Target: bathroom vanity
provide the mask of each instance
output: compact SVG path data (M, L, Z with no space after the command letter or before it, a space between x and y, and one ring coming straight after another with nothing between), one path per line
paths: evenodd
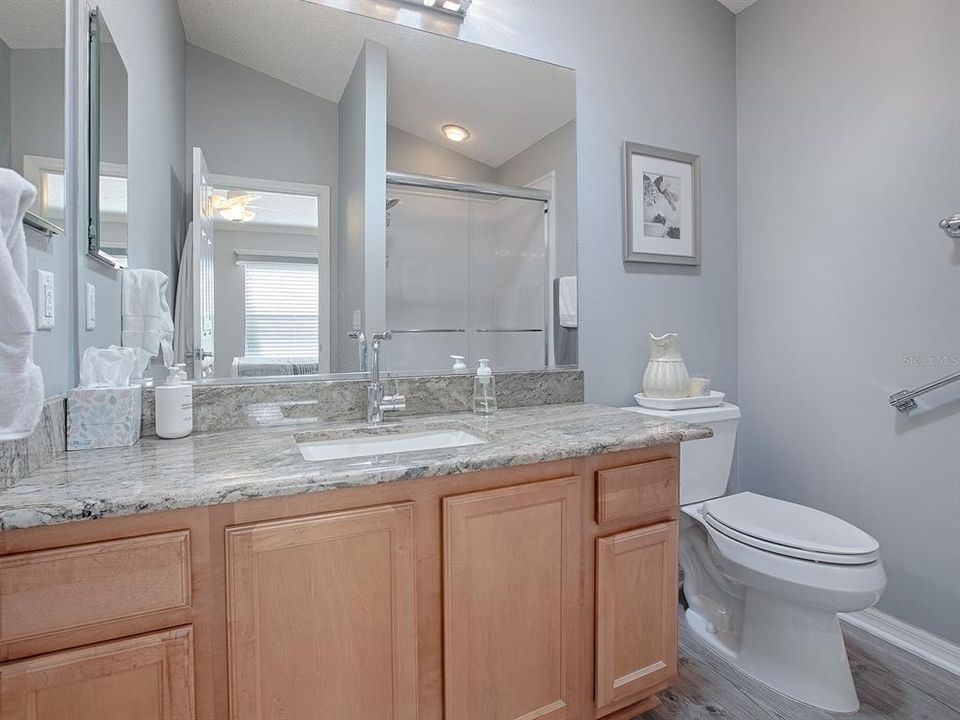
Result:
M463 431L484 441L462 447L314 462L304 460L288 427L208 433L170 442L146 437L133 448L67 454L0 495L0 720L109 717L198 718L584 719L629 717L658 704L655 694L675 679L679 442L709 436L706 429L585 404L505 410L490 420L451 415L404 420L367 433Z

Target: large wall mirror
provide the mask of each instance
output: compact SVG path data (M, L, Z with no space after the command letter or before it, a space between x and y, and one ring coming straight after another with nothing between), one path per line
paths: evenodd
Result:
M176 319L175 353L196 379L298 378L362 370L358 334L393 330L393 339L383 347L383 369L403 373L448 373L458 355L472 368L482 356L500 370L577 365L577 312L559 312L561 295L574 297L577 276L575 78L572 70L301 0L148 0L174 5L183 51L183 65L159 70L149 63L128 62L130 90L182 81L182 107L168 99L151 107L151 124L164 112L184 129L179 159L186 201L175 247L143 252L140 243L165 243L161 235L118 240L109 253L167 273ZM125 174L114 174L137 209L146 197L162 198L170 187L170 176L137 176L127 187ZM104 46L101 42L100 168L126 162L106 157ZM150 135L130 116L131 159ZM100 249L107 248L105 201L109 189L100 178ZM136 48L139 39L117 37L121 25L110 26L120 48ZM127 21L122 25L149 34L162 30ZM137 252L121 253L129 241Z
M36 218L60 230L65 224L64 146L64 53L66 26L65 5L62 1L23 2L19 0L0 0L0 166L11 168L21 174L37 188L38 196L31 211Z
M88 252L97 259L111 266L122 267L127 265L129 253L128 220L127 110L128 76L124 62L111 35L107 18L102 9L93 9L88 16L89 45L88 52L88 158L88 201L87 230Z

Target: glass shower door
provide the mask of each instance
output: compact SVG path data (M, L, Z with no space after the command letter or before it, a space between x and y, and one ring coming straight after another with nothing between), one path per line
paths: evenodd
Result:
M545 364L546 351L547 252L545 203L535 200L477 195L469 195L470 304L469 309L470 351L473 366L480 357L490 358L494 370L543 368Z
M469 274L468 270L469 198L458 192L387 185L386 275L386 326L395 333L393 339L383 345L383 366L386 370L400 372L448 371L453 365L450 355L469 356L467 327Z

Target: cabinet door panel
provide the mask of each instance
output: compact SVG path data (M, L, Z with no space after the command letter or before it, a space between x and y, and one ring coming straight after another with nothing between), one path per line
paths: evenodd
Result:
M332 513L229 529L227 535L228 599L231 717L237 719L306 720L314 718L374 718L386 720L414 720L417 715L417 669L413 503L408 503Z
M189 626L4 664L0 668L0 720L170 720L188 720L194 717L192 634Z
M675 675L677 662L677 521L671 521L598 539L596 571L597 601L596 662L596 700L599 709L629 698L640 699L655 686Z
M579 591L580 478L569 478L486 491L444 499L444 572L445 704L447 720L558 720L575 716L574 694L578 640L577 614Z

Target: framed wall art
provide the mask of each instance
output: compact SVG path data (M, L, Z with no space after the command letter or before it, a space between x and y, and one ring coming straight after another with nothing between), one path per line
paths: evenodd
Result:
M700 265L700 168L698 155L629 142L623 143L624 243L624 262L634 262Z

